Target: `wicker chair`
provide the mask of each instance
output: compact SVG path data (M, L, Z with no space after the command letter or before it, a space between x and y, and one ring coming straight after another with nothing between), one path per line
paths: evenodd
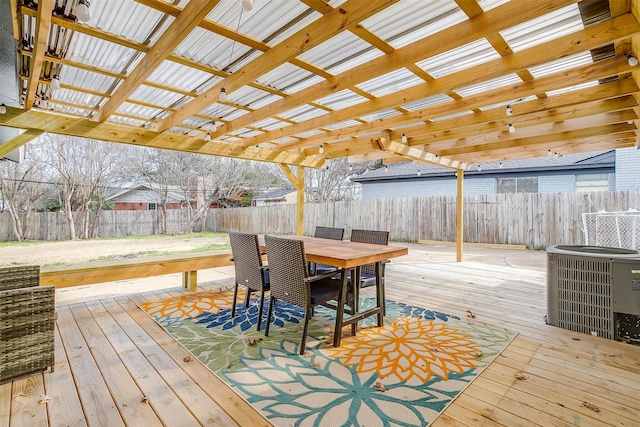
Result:
M383 245L387 245L389 240L389 231L366 230L354 229L351 233L350 241L355 242ZM368 264L361 267L360 287L366 287L375 285L376 281L375 270L375 264ZM389 261L383 261L381 267L381 276L384 285L384 266Z
M246 293L244 303L245 307L249 306L250 297L252 292L260 291L260 298L258 310L257 329L260 332L262 319L265 291L269 291L270 285L270 278L268 266L263 265L257 235L233 231L229 231L229 235L235 270L235 280L233 301L231 316L235 316L238 288L240 284L246 287Z
M273 309L278 299L305 308L305 316L299 354L304 354L309 320L311 316L313 307L331 300L341 301L340 288L340 281L332 278L336 272L310 277L306 268L307 264L304 248L304 244L301 240L286 239L269 236L265 236L266 249L270 267L271 277L271 283L270 302L267 315L267 321L265 329L265 336L268 336Z
M54 368L55 289L53 286L39 286L40 270L39 266L14 266L0 268L0 384L4 383L43 371L50 367L52 372Z
M339 240L343 240L344 234L344 228L336 228L332 227L316 226L315 231L314 237L324 238L328 239ZM336 267L330 266L329 265L312 263L310 261L309 267L311 274L324 274L336 270Z

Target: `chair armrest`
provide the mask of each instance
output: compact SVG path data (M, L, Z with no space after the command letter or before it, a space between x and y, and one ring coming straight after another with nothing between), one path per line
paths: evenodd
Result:
M333 271L322 274L311 276L306 278L305 281L307 282L311 282L328 278L335 276L342 273L342 269L338 269L338 270Z

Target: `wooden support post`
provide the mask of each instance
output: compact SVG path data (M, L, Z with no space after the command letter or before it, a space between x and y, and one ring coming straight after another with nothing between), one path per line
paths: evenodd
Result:
M304 200L305 196L304 191L304 167L298 165L298 183L297 190L296 213L296 234L302 236L304 233Z
M183 288L187 289L190 291L195 292L197 289L197 270L192 270L194 271L187 271L183 272Z
M463 262L463 229L464 231L463 222L463 214L464 210L463 203L463 189L464 169L457 169L457 192L456 231L456 262Z

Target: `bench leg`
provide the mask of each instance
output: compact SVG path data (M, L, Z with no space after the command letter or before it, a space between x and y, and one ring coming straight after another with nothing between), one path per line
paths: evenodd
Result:
M194 292L197 290L197 270L193 271L189 271L183 272L183 286L184 288Z

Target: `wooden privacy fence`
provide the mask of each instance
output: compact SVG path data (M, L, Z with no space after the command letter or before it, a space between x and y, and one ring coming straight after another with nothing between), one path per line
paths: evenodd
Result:
M493 194L464 197L464 242L525 245L530 249L543 249L554 244L583 244L582 212L640 210L640 190L629 191L574 193L549 193ZM312 234L316 225L344 227L348 238L352 228L379 229L389 230L391 240L406 241L429 240L454 241L456 230L456 196L438 196L433 197L399 198L305 204L305 234ZM295 205L276 206L210 210L205 224L199 228L209 231L227 231L231 229L260 233L295 233ZM98 237L159 234L157 211L103 211L100 216ZM35 213L30 225L32 240L65 240L67 225L62 213ZM168 233L179 233L187 222L186 211L168 211ZM0 213L0 239L4 241L14 240L9 213Z

